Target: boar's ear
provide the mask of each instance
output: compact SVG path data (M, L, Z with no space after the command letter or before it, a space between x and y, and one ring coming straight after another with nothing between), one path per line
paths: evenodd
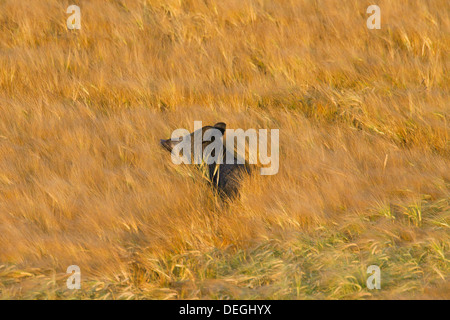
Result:
M214 126L214 128L216 128L220 130L222 134L224 134L226 129L226 124L222 122L218 122L220 123L216 123Z

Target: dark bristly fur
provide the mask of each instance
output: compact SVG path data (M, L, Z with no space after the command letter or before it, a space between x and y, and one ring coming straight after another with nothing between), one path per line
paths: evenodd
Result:
M239 164L233 150L231 151L227 151L224 144L223 149L223 160L221 164L213 163L208 165L209 179L214 187L219 193L222 199L223 198L233 199L239 196L240 182L245 175L246 174L250 174L251 170L250 166L247 163L243 164ZM202 128L202 137L207 129L218 129L223 134L225 133L226 123L221 122L211 126L206 126ZM170 139L165 140L161 139L161 144L165 149L171 152L174 146L180 142L175 142ZM191 139L191 156L194 150L194 137L195 131L182 139ZM228 152L232 152L233 163L225 163ZM203 141L202 146L202 154L205 147L211 143L211 141Z

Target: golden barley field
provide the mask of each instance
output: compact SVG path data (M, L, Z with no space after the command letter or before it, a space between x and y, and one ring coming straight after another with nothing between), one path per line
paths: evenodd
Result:
M0 0L0 299L450 299L450 154L449 133L450 111L450 2L446 0L377 1L335 0L211 0L49 1ZM280 129L280 170L273 176L252 175L244 180L240 198L224 206L197 169L187 165L175 166L158 142L177 128L193 129L194 120L209 126L222 120L230 128ZM68 30L66 9L73 3L81 8L81 30ZM68 290L66 269L77 264L81 271L81 290ZM381 8L381 29L367 29L367 9L373 3ZM370 290L366 284L370 264L381 269L381 289Z

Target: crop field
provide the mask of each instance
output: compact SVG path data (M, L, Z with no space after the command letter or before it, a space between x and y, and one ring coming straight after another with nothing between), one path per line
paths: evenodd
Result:
M450 2L446 0L339 0L204 0L56 1L0 0L0 299L450 299ZM192 131L196 120L208 126L222 121L230 128L279 129L279 172L274 175L252 175L243 179L240 198L224 203L194 166L173 164L170 155L159 143L179 127ZM367 28L367 7L373 4L380 6L381 29ZM372 265L380 267L381 289L367 288L367 268ZM80 6L81 29L68 30L68 6ZM68 266L80 266L81 289L67 288Z

